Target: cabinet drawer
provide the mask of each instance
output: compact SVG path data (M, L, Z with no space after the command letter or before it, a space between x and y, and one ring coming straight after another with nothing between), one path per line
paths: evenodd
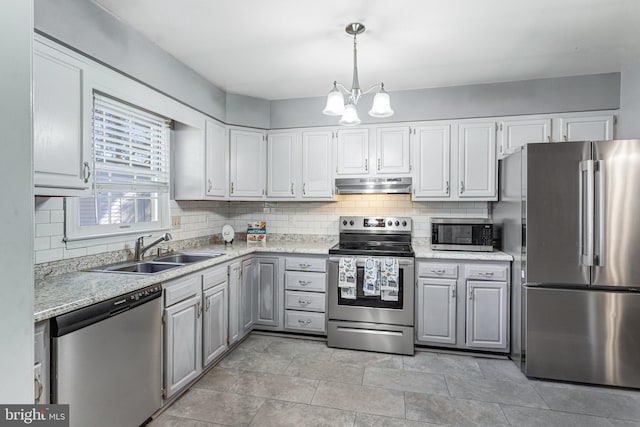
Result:
M325 292L326 288L326 273L310 273L286 271L285 274L285 289L321 292Z
M325 332L325 313L305 312L301 311L285 310L285 329L293 329L302 331L321 332Z
M326 272L326 259L310 258L299 258L286 258L285 262L285 266L286 270L312 271L321 272Z
M320 293L293 291L285 291L285 308L288 309L308 311L325 312L325 294Z
M418 263L418 276L421 277L449 278L457 278L458 274L458 265L445 264L423 263Z
M191 297L197 295L201 292L201 274L196 274L172 281L165 284L165 308Z
M508 268L506 266L498 265L486 264L488 265L467 265L465 268L465 275L467 279L494 280L501 280L506 281L508 277L507 276L507 272Z

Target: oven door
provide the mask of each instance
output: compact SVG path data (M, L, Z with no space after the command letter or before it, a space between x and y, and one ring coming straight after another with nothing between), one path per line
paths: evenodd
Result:
M356 299L348 299L342 298L338 287L339 267L339 257L330 257L329 262L328 280L329 310L329 320L336 320L410 326L414 326L414 258L399 258L399 286L398 301L384 301L378 296L365 296L363 292L364 264L366 257L356 258L357 271L356 292Z

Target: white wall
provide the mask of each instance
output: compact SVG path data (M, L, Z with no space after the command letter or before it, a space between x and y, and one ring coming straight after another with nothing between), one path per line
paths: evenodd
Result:
M622 73L620 95L620 112L618 116L618 122L616 130L616 138L621 139L640 139L640 63L623 65Z
M620 100L620 73L603 74L496 83L390 92L392 107L396 113L388 119L376 119L368 116L367 112L372 102L372 95L365 96L359 103L359 115L363 124L389 122L472 118L566 112L573 112L618 109ZM326 97L314 97L271 101L271 129L294 127L336 125L338 119L321 114Z
M226 94L220 89L142 35L119 20L89 0L35 0L35 29L127 74L221 121L225 121Z
M3 59L0 63L0 126L2 130L2 154L0 158L0 199L3 205L0 221L0 270L2 274L0 289L0 403L33 403L33 372L34 350L33 306L34 302L33 271L33 190L31 152L32 147L31 92L31 78L33 7L32 0L2 0L0 4L0 55Z

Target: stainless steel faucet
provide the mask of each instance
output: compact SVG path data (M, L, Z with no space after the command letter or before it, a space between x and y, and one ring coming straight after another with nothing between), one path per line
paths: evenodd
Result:
M140 236L136 239L135 248L134 261L141 261L143 257L145 252L152 248L154 246L164 241L168 241L172 239L171 233L166 233L157 239L148 245L144 247L144 237L151 237L151 235L144 235Z

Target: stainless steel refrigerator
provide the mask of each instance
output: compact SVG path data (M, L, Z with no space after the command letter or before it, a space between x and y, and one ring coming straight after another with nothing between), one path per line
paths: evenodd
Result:
M503 250L514 255L512 305L512 357L527 376L590 383L640 388L640 140L551 143L532 144L500 161L500 199L493 207L493 221L502 226Z

